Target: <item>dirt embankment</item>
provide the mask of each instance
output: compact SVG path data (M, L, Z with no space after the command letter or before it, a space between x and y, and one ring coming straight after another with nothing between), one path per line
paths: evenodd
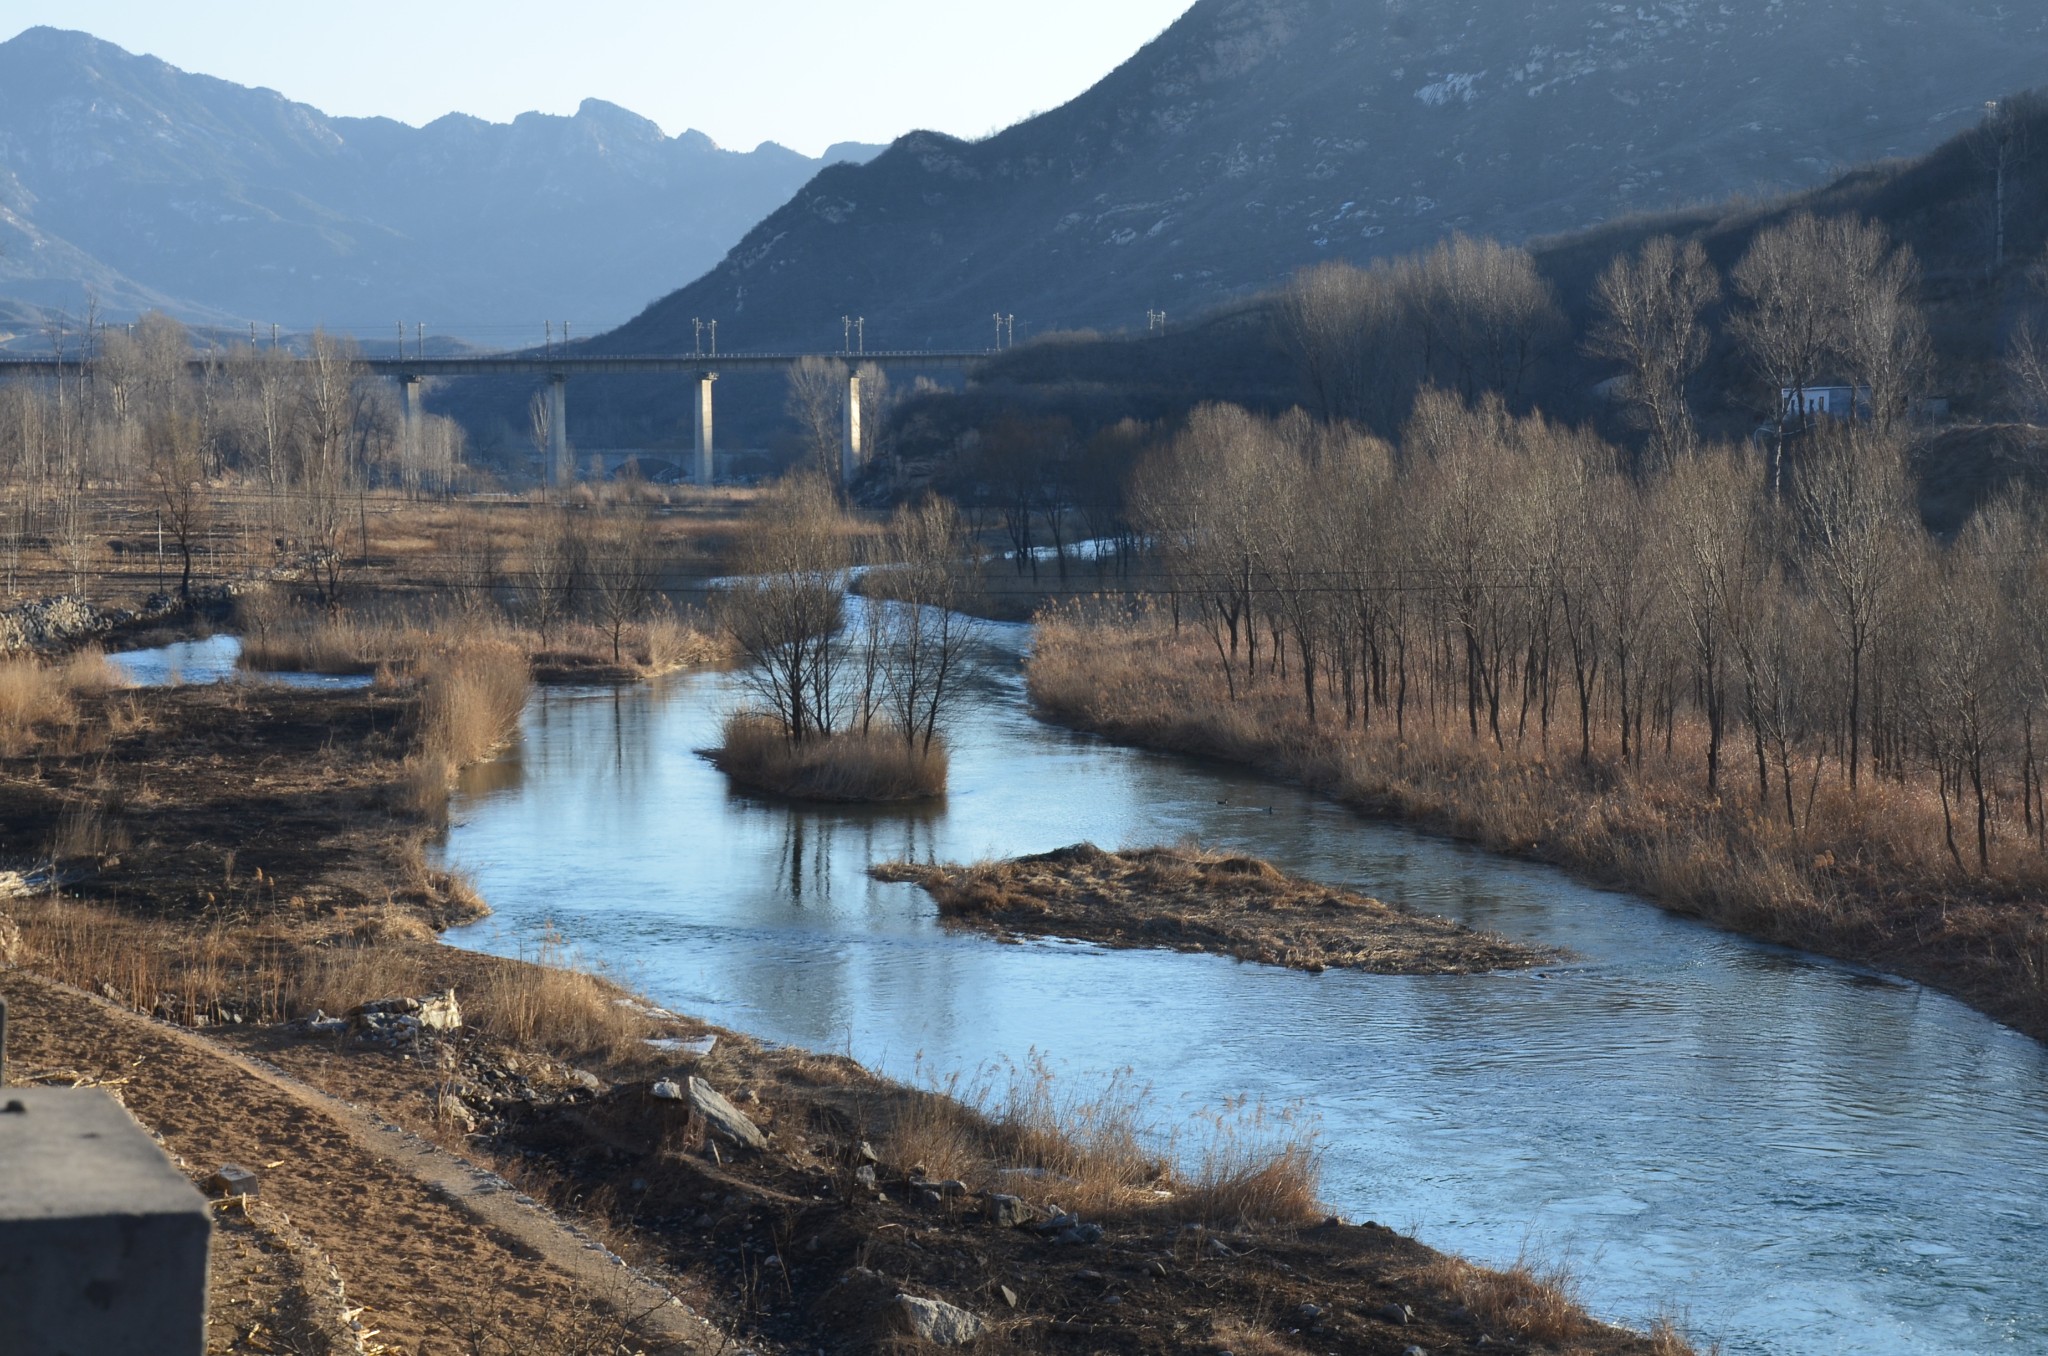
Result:
M0 928L2 986L13 1002L17 1076L112 1086L199 1179L227 1161L260 1169L264 1189L249 1211L225 1215L213 1296L215 1351L495 1356L671 1350L842 1353L923 1349L934 1334L977 1330L976 1351L1385 1356L1492 1342L1551 1352L1676 1354L1676 1339L1636 1337L1590 1321L1546 1275L1479 1271L1378 1226L1330 1222L1315 1202L1315 1146L1285 1126L1246 1126L1181 1172L1147 1155L1143 1105L1115 1095L1072 1099L1029 1071L959 1097L902 1088L842 1059L768 1048L657 1009L546 954L541 964L480 956L437 945L431 928L477 906L420 856L435 823L408 786L421 712L405 692L313 694L239 688L103 694L34 752L0 760L0 840L11 857L64 843L73 896L4 900L20 936ZM422 1029L362 1004L454 990L464 1011L459 1030ZM679 1297L710 1327L651 1328L648 1286ZM597 1243L641 1269L631 1282Z
M1529 967L1558 959L1560 954L1470 929L1449 920L1407 913L1372 898L1287 875L1265 861L1188 849L1150 848L1111 852L1085 843L1040 855L965 867L892 862L873 869L878 880L915 882L930 893L947 919L995 933L1071 937L1123 948L1156 948L1232 955L1243 960L1315 972L1341 967L1383 974L1440 975Z

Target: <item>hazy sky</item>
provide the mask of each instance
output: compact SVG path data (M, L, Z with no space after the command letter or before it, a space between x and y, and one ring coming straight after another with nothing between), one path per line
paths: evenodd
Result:
M40 24L81 30L188 70L273 89L334 114L391 116L416 125L453 110L501 121L528 110L569 114L586 96L605 99L642 113L673 134L692 126L737 150L771 139L813 155L835 140L883 142L917 126L975 137L1076 96L1170 24L1193 0L861 0L418 0L390 5L264 0L0 0L0 37Z

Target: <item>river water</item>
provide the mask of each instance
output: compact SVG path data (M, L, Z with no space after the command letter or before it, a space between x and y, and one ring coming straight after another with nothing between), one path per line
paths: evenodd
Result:
M145 687L212 684L246 679L313 690L355 690L369 687L374 679L366 675L328 675L312 673L249 673L238 668L242 645L238 637L223 634L156 647L108 654L108 661L128 684Z
M1128 1068L1153 1088L1167 1120L1247 1094L1312 1114L1327 1144L1326 1199L1349 1218L1377 1220L1478 1260L1568 1259L1598 1314L1640 1326L1661 1312L1730 1353L2048 1353L2048 1051L1921 987L1737 938L1542 869L1364 820L1302 793L1212 765L1121 749L1033 721L1015 662L1029 631L995 627L999 662L955 736L951 794L941 807L914 813L784 807L736 795L693 751L715 742L718 719L740 696L730 675L696 674L652 688L542 691L531 704L517 748L471 773L458 800L445 858L472 874L497 915L451 941L516 954L547 925L666 1005L779 1042L844 1053L898 1076L927 1076L1041 1055L1076 1089ZM1424 978L1298 973L1203 957L1046 942L1015 946L942 930L921 891L868 880L868 864L898 856L964 861L1047 850L1084 839L1115 847L1186 839L1264 856L1285 868L1574 953L1577 959L1534 974Z

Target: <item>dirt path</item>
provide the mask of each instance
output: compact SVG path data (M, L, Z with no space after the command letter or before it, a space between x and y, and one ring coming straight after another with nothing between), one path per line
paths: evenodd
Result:
M197 1179L230 1162L265 1170L254 1218L265 1226L260 1247L226 1227L215 1249L238 1277L247 1258L279 1251L318 1251L309 1268L313 1291L328 1290L334 1311L352 1310L354 1334L340 1344L415 1356L468 1356L473 1352L546 1352L576 1333L631 1323L636 1334L655 1351L729 1351L732 1344L653 1279L628 1267L592 1238L528 1200L501 1179L375 1116L189 1031L141 1017L80 991L11 970L0 974L0 992L10 1005L10 1081L94 1082L112 1090ZM241 1347L219 1267L215 1268L214 1350L307 1350L258 1342Z

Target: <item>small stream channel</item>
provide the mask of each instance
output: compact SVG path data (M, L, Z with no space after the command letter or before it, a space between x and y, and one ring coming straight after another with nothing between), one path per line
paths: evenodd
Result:
M1362 819L1293 789L1201 762L1124 750L1034 721L1015 665L1029 628L992 627L1002 660L954 737L953 792L940 808L905 814L789 807L738 796L697 756L739 694L730 675L694 674L650 688L539 692L515 749L468 774L444 855L472 874L497 915L451 941L516 954L552 923L580 951L675 1008L776 1041L839 1052L897 1076L929 1076L1042 1054L1069 1085L1085 1088L1126 1067L1152 1086L1167 1118L1247 1095L1302 1107L1319 1120L1327 1148L1326 1197L1349 1218L1372 1218L1481 1261L1568 1258L1594 1311L1638 1326L1663 1311L1730 1354L2048 1353L2048 1051L1939 993L1729 935L1540 868ZM899 855L960 861L1046 850L1084 839L1115 847L1192 838L1503 933L1569 948L1579 959L1533 974L1432 978L1296 973L1205 957L1048 942L1014 946L942 929L921 891L869 881L868 864Z

